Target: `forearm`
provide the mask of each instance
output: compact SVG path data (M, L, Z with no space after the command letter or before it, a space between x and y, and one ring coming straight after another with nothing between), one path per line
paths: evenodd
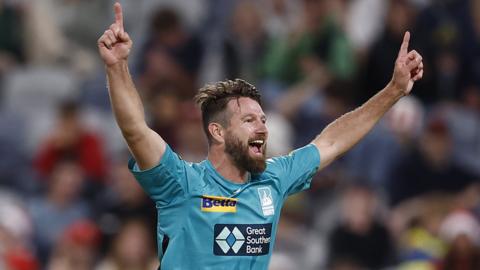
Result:
M165 150L166 145L162 138L155 132L148 127L145 121L144 108L140 97L134 85L128 70L128 66L125 60L117 65L111 65L106 68L110 98L114 114L118 125L121 130L131 152L139 165L140 169L148 169L158 164Z
M136 90L128 69L127 59L132 47L132 41L127 33L124 31L122 7L119 3L115 3L114 7L115 13L115 23L110 26L98 40L98 46L100 55L105 64L107 76L109 95L114 115L117 123L128 145L130 151L135 158L141 170L148 169L158 164L166 148L166 144L161 137L147 126L144 113L144 108L139 95Z
M329 125L317 136L313 142L319 149L322 157L322 162L321 167L325 166L347 151L362 139L374 126L387 111L404 95L402 91L398 89L390 82L385 88L374 96L361 106L339 118Z
M119 62L121 63L106 67L109 94L112 108L118 125L126 139L133 138L138 135L139 132L146 128L143 104L137 91L134 85L128 69L128 65L126 61Z

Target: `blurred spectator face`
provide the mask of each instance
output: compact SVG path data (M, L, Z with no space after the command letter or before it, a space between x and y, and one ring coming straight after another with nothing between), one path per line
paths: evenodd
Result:
M480 1L471 1L472 8L471 9L471 10L473 14L474 28L478 37L480 37Z
M452 243L456 243L460 249L464 249L466 247L474 245L480 245L480 225L474 216L469 212L465 210L457 210L449 214L444 218L440 227L440 234L445 241Z
M67 103L60 106L58 120L54 135L55 145L61 148L66 148L74 146L78 141L81 134L81 125L80 120L78 116L78 109L75 104L71 103Z
M11 246L13 245L14 241L14 240L11 234L7 229L0 225L0 257L3 257L4 252Z
M413 20L414 9L410 5L407 0L391 0L391 1L387 17L387 26L395 35L403 36L403 33L408 29L410 24Z
M23 204L24 202L21 198L8 192L5 192L0 189L0 253L2 249L2 245L7 245L14 244L19 245L27 243L31 240L33 228L32 220L27 210Z
M159 93L154 96L150 103L152 117L153 117L156 124L161 126L170 125L176 122L178 118L177 119L178 114L179 100L178 96L172 93Z
M202 125L201 121L190 120L183 123L179 128L179 144L181 147L180 151L182 156L187 160L198 161L198 162L204 159L206 154L207 144L204 136L199 133L202 129Z
M353 91L351 85L347 82L333 80L329 83L325 89L325 99L326 99L324 107L322 110L324 115L328 118L333 120L339 117L344 114L350 110L350 102L349 97Z
M389 111L386 115L385 119L386 119L388 127L390 128L399 139L401 143L409 142L410 141L418 136L421 130L423 124L424 110L423 106L415 97L411 96L407 96L398 101Z
M357 264L353 262L351 262L347 260L338 260L331 266L331 270L362 270L363 268Z
M100 231L93 222L87 221L78 221L67 228L61 240L56 246L48 265L48 270L62 270L66 269L73 270L89 270L93 268L95 261L98 244L100 243Z
M242 43L254 39L259 36L263 34L263 24L261 16L259 10L253 2L249 1L240 1L236 7L233 13L232 22L232 30L235 35L239 38Z
M138 221L129 221L121 230L114 244L114 252L116 260L123 266L133 268L148 264L152 256L152 244L151 240L152 236L149 231L145 223Z
M439 166L444 164L449 161L451 150L451 139L446 125L442 120L437 120L430 123L424 133L420 142L420 147L423 153L427 159L434 165Z
M475 246L471 238L470 238L465 234L460 234L455 238L451 244L450 248L455 251L456 254L461 255L469 255L474 254L475 248Z
M180 19L178 15L174 10L166 9L160 9L153 15L152 24L152 28L155 35L155 39L158 43L168 47L173 48L178 46L182 44L185 40L186 35L181 24Z
M464 92L463 99L463 103L471 109L480 110L480 87L479 87L475 85L470 85Z
M271 4L272 2L273 11L277 14L285 14L287 11L287 6L285 0L270 0Z
M446 49L442 51L437 56L436 62L441 76L447 77L449 76L453 76L458 73L459 65L459 60L457 57L456 53L451 49Z
M369 228L372 223L375 209L376 205L376 200L374 196L373 192L363 187L355 187L347 190L343 196L342 203L342 213L345 219L347 225L354 231L360 233L365 233Z
M131 173L126 165L124 163L118 164L113 167L112 178L114 182L113 188L116 190L122 202L132 205L137 205L145 200L145 194Z
M462 191L455 195L457 207L461 209L474 209L478 206L480 205L480 183L477 182L469 185Z
M462 259L466 259L471 258L471 259L478 258L478 247L480 243L480 226L477 220L470 212L458 210L448 215L443 221L440 227L440 234L444 240L446 240L450 245L446 260L446 264L457 263ZM479 269L474 266L470 268L462 268L465 269ZM461 267L456 269L462 269Z
M304 0L304 27L308 30L312 31L316 30L319 26L323 18L326 11L326 3L324 3L328 1L320 0Z
M153 49L148 51L146 57L147 62L146 63L146 75L159 80L171 78L175 78L177 72L180 67L175 61L167 52L165 49L159 48L157 49Z
M83 182L83 175L80 167L73 162L68 161L64 161L57 164L52 173L49 189L49 197L55 200L54 201L66 203L73 201L76 199L81 191L81 187Z

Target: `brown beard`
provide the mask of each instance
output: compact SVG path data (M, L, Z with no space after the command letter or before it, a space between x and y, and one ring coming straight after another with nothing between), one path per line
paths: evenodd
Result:
M266 167L266 147L264 147L263 152L263 156L260 158L252 158L249 154L249 147L248 143L244 144L236 137L230 133L227 132L225 139L225 151L232 159L235 165L239 168L243 170L247 171L251 173L260 173L264 171Z

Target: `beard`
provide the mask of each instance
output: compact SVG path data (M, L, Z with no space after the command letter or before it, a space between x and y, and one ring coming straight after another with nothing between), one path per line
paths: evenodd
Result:
M237 137L230 133L227 133L225 139L225 151L232 159L235 165L239 168L243 170L247 171L251 173L260 173L264 171L266 167L266 145L263 146L262 157L257 158L250 156L249 151L249 146L248 142L243 144Z

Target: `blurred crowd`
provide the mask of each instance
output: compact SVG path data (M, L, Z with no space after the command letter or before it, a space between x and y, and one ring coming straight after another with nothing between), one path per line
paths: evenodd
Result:
M207 150L199 112L191 101L196 90L205 83L224 79L243 78L255 84L262 93L269 131L269 156L281 155L308 143L330 122L364 102L388 83L404 32L412 31L411 47L422 54L425 65L424 79L415 85L412 95L404 98L393 107L365 139L339 160L317 175L309 191L291 197L284 206L271 265L271 270L312 269L352 270L376 269L425 270L479 270L480 264L480 0L154 0L122 1L126 28L135 43L130 58L130 69L144 104L149 124L187 161L198 161L204 158ZM128 151L111 113L103 66L97 52L96 41L113 20L112 0L0 0L0 270L127 270L156 269L156 206L142 191L127 168Z

